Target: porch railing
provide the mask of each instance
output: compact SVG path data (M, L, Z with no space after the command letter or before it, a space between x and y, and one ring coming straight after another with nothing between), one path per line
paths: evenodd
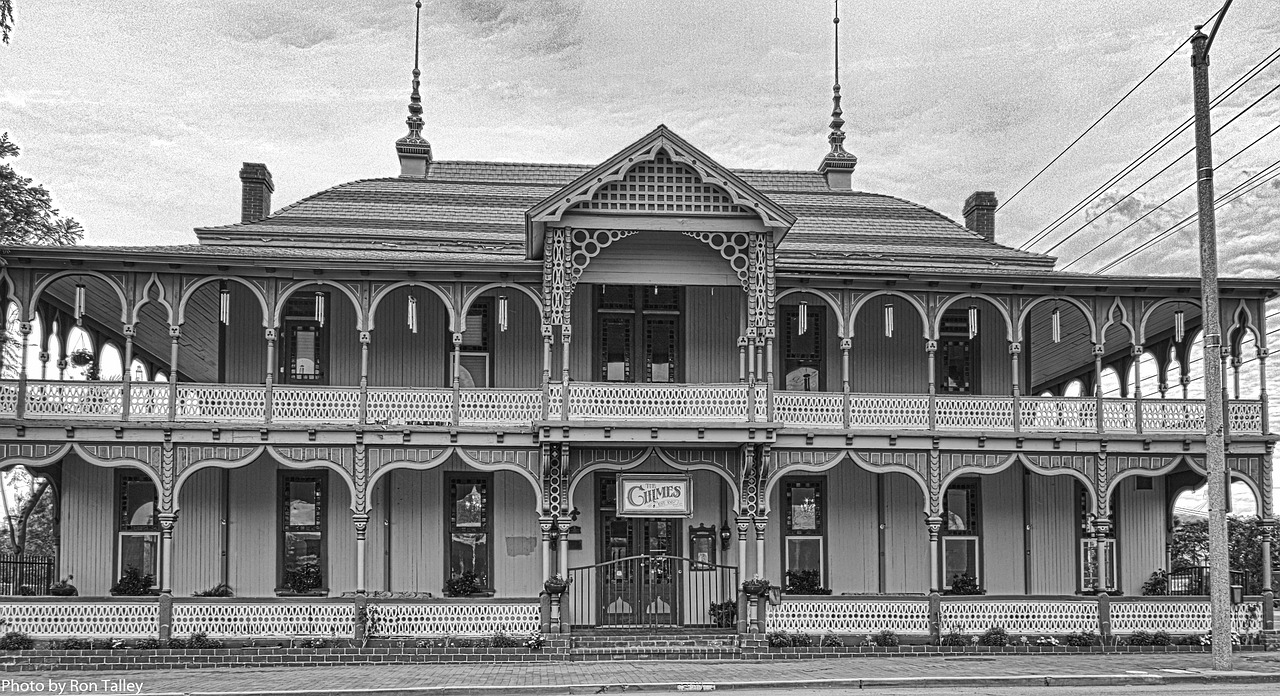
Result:
M771 390L760 384L649 384L570 382L566 387L556 382L543 389L476 389L218 384L181 382L174 389L167 383L146 382L26 381L0 380L0 417L53 418L140 421L175 421L250 423L280 422L409 425L531 425L542 420L763 422L802 428L969 431L996 432L1202 433L1205 426L1204 400L1147 398L1141 401L1106 398L844 393ZM1264 408L1259 400L1233 400L1228 403L1227 426L1233 434L1261 434L1264 430Z

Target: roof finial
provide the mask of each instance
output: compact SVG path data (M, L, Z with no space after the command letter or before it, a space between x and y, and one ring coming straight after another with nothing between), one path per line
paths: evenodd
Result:
M401 164L401 176L410 176L425 177L428 164L431 160L431 145L420 135L424 125L422 116L423 110L419 89L420 85L419 53L421 0L416 0L415 5L415 37L414 60L412 87L408 109L409 115L406 120L409 130L408 134L396 141L396 148Z
M839 0L835 0L834 33L834 73L832 118L830 124L831 132L828 137L831 149L819 166L819 172L826 175L830 188L850 188L852 172L856 165L857 158L844 150L843 143L846 136L843 130L845 123L841 106L839 62Z

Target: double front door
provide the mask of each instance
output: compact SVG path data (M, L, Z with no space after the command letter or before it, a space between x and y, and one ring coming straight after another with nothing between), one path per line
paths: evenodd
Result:
M683 569L682 559L678 558L679 520L663 518L617 517L612 511L601 511L602 544L599 583L599 610L603 625L674 625L679 622L678 581Z

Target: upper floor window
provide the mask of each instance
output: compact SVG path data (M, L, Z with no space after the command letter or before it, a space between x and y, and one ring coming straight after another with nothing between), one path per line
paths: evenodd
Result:
M798 306L787 306L783 308L783 345L782 388L789 391L822 391L825 387L824 360L824 327L825 312L823 307L814 307L806 304Z
M120 577L131 568L135 569L143 576L151 576L154 582L158 575L160 529L157 517L158 505L158 492L152 480L143 473L121 473L117 476L117 558L116 577Z
M321 591L325 586L325 514L327 477L325 472L280 472L280 499L278 512L280 521L280 589L287 592L308 593Z
M596 294L597 323L596 353L598 361L597 375L601 381L666 383L680 381L683 367L682 352L682 309L683 295L679 288L656 286L634 286L600 285Z
M286 302L281 348L279 375L282 382L294 384L328 384L328 357L329 349L328 318L331 305L329 293L305 291L295 292Z
M464 388L486 388L491 386L492 352L492 306L488 297L475 302L468 311L460 348L459 363L459 385Z
M936 389L938 393L971 394L978 394L978 363L977 359L979 336L970 336L970 314L967 308L952 307L943 314L940 328L936 361L937 366Z
M977 583L981 583L980 551L981 530L980 507L980 482L975 479L962 479L950 484L943 497L942 573L942 587L949 590L961 576L967 576Z

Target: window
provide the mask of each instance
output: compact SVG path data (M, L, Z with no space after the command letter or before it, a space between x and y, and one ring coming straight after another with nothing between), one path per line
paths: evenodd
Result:
M937 367L936 388L937 393L978 394L977 359L979 337L969 338L969 317L967 309L951 308L944 313L941 322L936 360Z
M292 295L286 303L279 370L282 382L292 384L328 384L328 363L329 341L327 321L330 305L328 293L302 290Z
M807 316L804 334L800 332L801 306L788 306L783 308L783 363L781 388L790 391L820 391L824 389L824 328L825 306L805 306Z
M492 589L492 477L488 475L450 476L446 488L446 522L449 538L446 550L447 556L448 580L458 577L466 573L474 573L480 585Z
M280 591L302 594L322 592L326 586L325 569L325 508L327 475L323 472L280 472L280 526L281 534Z
M468 311L459 352L459 385L463 388L487 388L491 386L490 371L491 339L490 300L486 298L475 302Z
M1082 485L1077 483L1079 544L1078 568L1079 572L1079 592L1086 594L1092 594L1098 590L1113 591L1118 590L1117 581L1115 528L1111 529L1112 537L1102 540L1101 557L1101 565L1099 566L1098 548L1092 533L1092 514L1087 493ZM1100 577L1101 583L1095 584Z
M787 572L810 570L817 571L820 584L825 582L825 479L819 477L785 478L782 483L783 499L784 577Z
M942 583L943 589L950 589L955 579L965 574L981 584L980 551L981 528L978 480L962 480L952 483L944 494L943 505L942 569L943 573Z
M143 576L151 575L154 582L158 576L159 546L159 524L156 516L158 505L158 491L150 478L141 473L120 473L117 479L117 557L116 578L122 577L129 568L135 568Z
M596 295L597 323L596 353L598 362L597 375L601 381L667 383L680 381L682 368L681 317L682 294L679 288L656 286L633 286L605 285L599 287Z

